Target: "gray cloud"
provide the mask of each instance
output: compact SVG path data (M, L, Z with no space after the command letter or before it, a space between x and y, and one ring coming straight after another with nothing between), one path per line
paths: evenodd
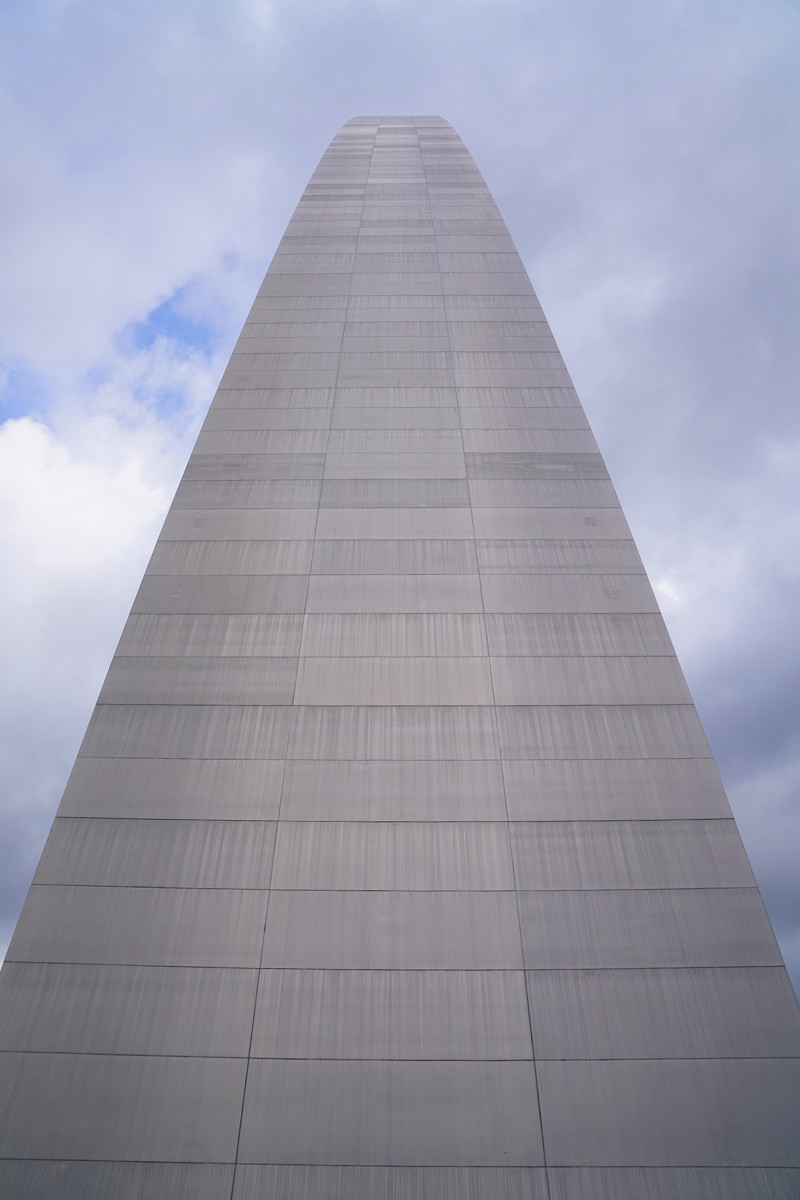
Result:
M794 324L800 305L800 138L800 10L785 0L624 3L407 2L248 0L222 7L203 0L109 4L35 1L0 14L6 183L0 190L0 241L5 265L0 327L10 404L18 371L37 383L39 416L63 472L45 456L34 460L40 517L19 489L0 491L0 566L15 583L3 600L3 669L13 701L3 710L2 909L10 928L163 510L224 357L307 178L338 125L358 112L441 112L462 133L501 206L574 376L657 590L795 980L800 985L800 897L792 851L800 842L798 567L800 448L800 350ZM190 354L178 342L134 353L119 337L179 290L213 333L213 347ZM65 569L44 531L64 505L54 479L71 490L76 570ZM160 379L182 398L168 413L147 402L147 388ZM117 540L91 519L114 495ZM64 527L59 544L72 551L72 532ZM100 550L93 560L84 547L94 537ZM0 453L13 432L0 425Z

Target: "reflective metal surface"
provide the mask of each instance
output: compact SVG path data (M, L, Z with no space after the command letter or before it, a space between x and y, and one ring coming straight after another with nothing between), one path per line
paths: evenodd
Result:
M242 332L176 494L99 698L0 978L0 1196L132 1200L562 1200L796 1199L800 1185L800 1021L794 996L671 642L587 420L510 237L478 170L454 130L439 118L356 118L334 138L299 203Z

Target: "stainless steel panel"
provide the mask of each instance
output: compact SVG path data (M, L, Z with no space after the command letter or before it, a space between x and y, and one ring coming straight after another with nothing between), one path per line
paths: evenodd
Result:
M459 413L454 397L452 407L416 408L405 407L395 408L382 407L376 408L336 407L331 418L331 429L356 429L361 430L374 429L459 429Z
M313 480L321 478L325 462L325 454L256 454L236 453L203 454L195 452L190 459L184 475L185 480Z
M275 822L214 820L210 821L82 818L57 817L44 849L35 877L36 884L118 885L148 887L219 888L269 888L275 832Z
M484 655L487 651L483 616L477 613L369 614L308 614L305 619L301 652L303 656L316 657L330 656L427 657L471 657Z
M145 965L162 966L257 967L267 896L262 892L204 889L50 886L32 886L6 957L11 961Z
M489 651L493 656L528 657L544 656L561 657L606 655L630 657L636 655L663 656L675 653L660 613L634 613L517 613L487 614L486 623Z
M293 656L298 654L303 626L302 614L256 614L234 615L221 614L179 615L141 614L129 617L117 649L117 657L142 655L244 657Z
M173 504L173 510L195 509L213 514L216 510L243 509L317 508L323 481L319 479L229 479L182 480L178 487ZM272 538L277 536L268 531L269 522L274 518L265 512L261 517L263 531L253 537ZM322 411L328 414L328 410L306 410L311 412ZM251 410L235 410L247 413Z
M362 428L332 429L328 439L328 454L429 453L463 455L461 430L419 429L407 427L399 428ZM384 478L383 473L379 472L377 478Z
M307 613L339 612L344 613L375 612L395 613L402 612L482 612L481 590L477 574L447 575L386 576L365 574L356 576L342 575L311 576L308 583Z
M295 538L307 539L314 537L317 514L316 506L290 509L268 508L249 510L241 509L206 511L199 509L183 510L173 507L168 514L160 535L161 540L184 540L195 539L204 540L223 539L227 540L268 538L277 540Z
M784 967L739 968L691 968L528 972L527 983L534 1042L538 1059L592 1059L800 1057L800 1032L797 1021L796 999Z
M471 820L503 821L506 814L500 762L491 760L362 762L321 760L287 762L281 805L282 818L290 820L398 820L402 821Z
M270 970L261 972L251 1052L254 1057L344 1059L506 1060L531 1058L531 1040L524 981L520 971L354 971Z
M264 893L205 888L35 887L31 887L6 957L10 962L88 962L159 966L257 967L266 900Z
M470 970L519 969L522 965L515 897L511 892L275 892L270 895L262 961L265 967L282 967L338 969L465 969Z
M271 887L276 889L345 890L513 890L514 885L508 829L506 824L483 822L328 822L280 822Z
M58 812L61 816L90 817L106 816L147 818L218 819L221 812L229 820L272 820L278 815L284 759L246 761L203 759L84 758L78 757Z
M338 387L336 393L336 408L387 407L391 408L420 407L432 408L457 406L456 392L454 386L433 386L429 383L421 386ZM390 303L396 303L406 316L412 317L416 314L424 320L432 310L410 304L404 307L403 302L412 298L398 296L383 298ZM435 297L418 297L419 302L426 299L432 301L433 311L441 313L442 309L435 307L442 302ZM369 312L380 311L375 306L376 297L366 297L360 302L369 304ZM351 297L351 304L357 310L361 298Z
M0 975L0 1049L58 1052L189 1056L248 1057L257 979L257 970L61 964L8 962Z
M331 424L331 408L304 409L276 408L225 409L213 406L207 416L203 426L204 431L225 430L276 429L320 429L327 430Z
M223 705L116 705L98 705L93 714L79 754L84 757L115 758L160 758L258 759L285 757L291 709L277 705L245 706Z
M131 611L137 613L300 613L304 611L308 579L306 575L223 576L165 576L145 575Z
M469 490L474 510L476 535L481 538L628 537L630 533L610 482L601 480L536 478L527 480L469 480Z
M464 451L471 453L561 453L597 453L597 445L589 428L544 428L517 427L510 429L493 429L489 428L465 429L464 434Z
M313 542L308 540L211 542L193 540L185 542L158 542L148 567L148 573L155 575L262 575L281 574L294 575L306 573L310 570Z
M562 889L741 887L755 886L755 881L733 820L694 820L658 821L571 821L512 823L511 836L517 887L534 890Z
M62 1200L107 1200L111 1195L116 1200L229 1200L234 1176L234 1165L177 1163L49 1161L30 1159L0 1161L0 1195L12 1197L16 1200L40 1200L47 1196L58 1196Z
M564 574L508 576L483 574L481 579L486 613L658 613L658 608L646 575L576 575Z
M238 1164L236 1174L236 1182L232 1200L261 1200L265 1197L280 1196L290 1200L330 1200L334 1197L350 1200L421 1200L441 1200L445 1197L467 1197L471 1200L547 1200L545 1168L451 1167L256 1165ZM796 1200L793 1195L780 1193L779 1200Z
M373 539L377 538L400 539L471 539L473 535L470 509L465 506L457 508L376 508L320 509L317 533L320 539Z
M363 478L324 479L322 487L320 502L321 508L408 508L425 509L470 507L469 491L463 480L439 477L416 480L386 477L374 472Z
M311 569L314 574L460 574L478 571L474 543L461 539L407 539L403 540L381 539L342 540L328 541L320 539L314 545L313 565Z
M329 452L326 458L324 480L370 480L375 478L415 480L420 479L465 479L464 457L462 453L395 453L338 454Z
M715 1061L669 1060L626 1062L544 1062L537 1064L543 1128L548 1165L746 1166L800 1166L796 1116L800 1108L800 1070L797 1061L744 1059Z
M219 704L248 703L253 704L292 704L297 670L297 658L266 657L260 658L165 656L146 657L119 656L113 660L99 697L99 703L110 704L162 703L167 704L188 704L200 702Z
M644 570L632 539L575 538L568 539L493 539L479 540L477 544L478 560L482 574L503 574L574 573L591 574L600 572L641 574Z
M0 1154L22 1158L163 1160L232 1162L235 1156L239 1114L246 1067L244 1060L204 1058L171 1058L115 1055L45 1054L30 1055L2 1054L0 1109Z
M498 705L533 704L691 704L691 697L677 659L673 657L583 657L500 657L491 659L495 700Z
M509 759L598 758L669 758L710 757L710 752L694 708L691 704L652 705L559 706L546 707L504 706L496 708L502 757Z
M778 966L781 961L773 933L756 888L741 889L537 892L519 892L520 917L526 967L533 969L577 969L621 967L750 966Z
M575 430L588 429L588 423L582 409L576 407L570 408L537 407L531 406L512 408L502 408L487 402L482 406L460 406L460 416L461 426L464 431L476 431L476 439L480 430L503 430L520 429L545 430L556 429ZM469 448L475 450L481 448L476 444Z
M543 1159L537 1112L536 1077L531 1063L319 1062L255 1060L250 1063L239 1151L242 1162L357 1164L377 1160L400 1165L538 1165Z
M304 705L433 704L437 705L492 704L492 683L488 660L481 658L384 658L366 657L314 658L302 657L298 670L295 703Z
M672 1200L676 1197L691 1197L695 1200L750 1200L758 1195L773 1200L795 1200L800 1172L793 1168L701 1166L697 1167L601 1167L573 1168L549 1167L550 1200L612 1200L640 1200L645 1196L650 1200Z
M207 455L224 454L306 454L325 453L328 440L328 429L320 430L272 430L245 429L247 430L234 430L200 431L195 447L195 453Z
M352 706L336 708L313 706L297 706L292 711L292 722L287 757L297 759L419 759L496 758L499 752L491 708L487 706Z
M730 817L730 810L717 769L711 758L675 759L508 761L503 766L509 814L512 820L648 819Z

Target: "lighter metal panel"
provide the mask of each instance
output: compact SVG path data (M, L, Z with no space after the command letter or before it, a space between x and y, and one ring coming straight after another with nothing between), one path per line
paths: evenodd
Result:
M329 1200L333 1197L361 1200L440 1200L445 1197L467 1197L471 1200L547 1200L545 1168L438 1167L358 1166L241 1165L237 1167L233 1200L262 1200L266 1196L284 1196L288 1200ZM793 1195L780 1193L779 1200L795 1200Z
M691 704L646 705L546 706L497 706L499 739L503 757L508 759L601 758L673 758L710 757L710 752L695 710Z
M376 656L381 657L467 657L480 656L486 654L486 641L483 616L476 613L368 614L307 614L303 628L301 655L312 657Z
M676 818L730 817L730 810L715 763L709 758L632 760L616 759L505 761L503 766L509 815L512 820L550 820Z
M547 1161L549 1165L759 1166L766 1162L781 1167L800 1167L796 1116L800 1108L800 1069L796 1060L735 1059L718 1061L542 1062L537 1066Z
M800 1057L800 1031L797 1020L797 1002L784 967L692 968L528 972L527 982L534 1041L538 1059L737 1058Z
M543 1161L537 1110L536 1079L532 1063L312 1062L253 1060L249 1069L239 1152L242 1162L262 1161L355 1164L377 1162L413 1165L538 1165Z
M300 613L304 611L308 579L305 575L219 576L145 575L131 611L137 613Z
M251 1054L255 1057L341 1059L520 1060L532 1057L524 979L520 971L360 971L270 970L261 972Z
M134 818L218 819L221 813L229 820L273 820L278 814L284 765L283 759L242 761L205 759L99 758L78 757L58 812L62 816L88 817L111 816Z
M469 480L469 488L476 519L476 536L483 538L591 537L629 537L630 533L610 481L578 479L538 478L521 480Z
M500 657L491 659L495 700L498 705L533 704L691 704L691 697L677 659L673 657L548 657Z
M514 882L507 824L480 822L310 822L281 821L271 884L274 889L337 890L513 890Z
M555 574L521 575L517 576L484 574L481 579L486 613L658 613L658 607L646 575L617 574L593 575Z
M499 761L483 760L439 761L322 761L288 761L283 786L281 813L286 820L378 821L505 820L506 814L501 767Z
M42 1159L7 1160L0 1163L0 1194L19 1200L40 1200L46 1196L57 1196L64 1200L107 1200L110 1195L117 1200L229 1200L234 1174L233 1164L191 1164L183 1163L47 1161Z
M288 541L252 540L205 542L195 540L184 542L158 542L148 567L148 573L156 575L270 575L279 574L294 575L306 573L310 570L313 541L296 539Z
M239 615L217 614L139 614L128 618L116 653L118 657L143 655L236 657L290 657L298 655L303 626L302 614L251 614Z
M275 705L245 706L223 705L116 705L98 705L93 714L79 754L84 757L115 758L160 758L260 759L285 757L291 708Z
M262 961L264 967L281 967L339 969L463 969L470 970L519 969L522 964L515 896L510 892L275 892L270 895Z
M246 1064L242 1059L174 1058L114 1055L2 1055L4 1085L0 1100L0 1154L61 1159L124 1159L232 1162L235 1158L238 1121Z
M343 430L352 429L360 430L377 429L383 430L394 429L459 429L459 414L454 395L453 405L449 407L421 408L402 407L396 408L383 407L377 408L336 407L331 418L331 429Z
M202 507L183 510L173 507L168 514L160 535L161 540L203 540L276 539L309 539L314 537L317 514L317 508L310 506L282 509L273 506L255 510L240 509L204 511Z
M569 539L501 539L479 540L476 547L478 560L482 574L588 573L643 573L643 568L632 539L576 538Z
M300 660L294 703L305 705L416 705L423 704L446 705L492 704L492 682L488 661L483 658L411 658L343 657L312 658L304 657Z
M461 539L405 539L401 540L383 539L346 539L331 541L318 539L314 546L313 564L311 569L314 574L462 574L478 571L474 543Z
M0 977L2 1012L0 1019L0 1049L79 1053L237 1057L247 1057L258 974L255 970L8 962Z
M320 509L317 532L319 539L469 539L473 537L472 521L469 508L465 506L452 508L392 508L388 507L336 509Z
M464 453L431 452L343 454L329 452L326 457L324 476L325 480L369 480L377 478L407 480L430 479L465 479Z
M674 653L661 613L625 613L619 614L597 613L504 613L486 615L486 627L490 654L499 657L524 657L625 656L666 656Z
M35 877L36 884L121 885L139 887L223 888L269 888L275 832L275 822L215 820L211 821L79 818L57 817L44 849Z
M247 479L243 480L183 480L179 485L171 511L187 509L207 510L248 509L314 508L318 505L321 488L321 480L256 480ZM267 512L260 515L262 538L274 538L281 535L270 532L270 526L275 517ZM167 535L162 532L162 542Z
M460 480L437 477L419 480L383 477L379 472L374 471L362 478L325 479L321 488L320 508L422 508L427 509L469 507L470 499L466 483Z
M780 955L758 891L754 888L670 891L544 891L519 893L520 917L526 967L533 969L582 969L611 967L780 966Z
M358 576L342 575L311 576L308 582L308 595L306 609L308 613L410 612L479 612L483 610L480 585L477 574L384 576L363 574Z
M767 1197L771 1200L794 1200L800 1183L800 1169L761 1167L599 1167L577 1168L550 1167L548 1174L551 1200L638 1200L645 1196L650 1200L672 1200L676 1197L691 1197L695 1200L750 1200L754 1197Z
M9 961L215 967L255 967L258 963L266 900L265 893L239 890L53 886L32 886L7 955Z
M755 881L733 820L611 821L512 823L511 838L517 887L532 890L565 889L743 887L755 886Z
M296 706L292 711L292 722L287 757L295 759L482 759L499 757L499 750L491 706L344 706L337 708L317 706Z
M120 656L113 660L99 697L99 704L165 703L172 704L213 703L218 704L292 704L297 670L297 657L235 657L153 656Z

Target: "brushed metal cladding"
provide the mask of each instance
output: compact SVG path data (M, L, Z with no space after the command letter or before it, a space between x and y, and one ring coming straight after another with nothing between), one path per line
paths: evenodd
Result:
M0 977L2 1016L0 1020L0 1048L43 1052L247 1058L257 983L256 969L195 968L112 965L9 962Z
M258 1058L429 1060L531 1060L532 1050L524 977L517 971L269 970L261 972L251 1054Z
M155 1200L230 1200L234 1171L233 1164L205 1164L130 1162L18 1160L0 1161L0 1194L19 1200L38 1200L52 1196L67 1200Z
M237 1167L233 1200L262 1200L266 1196L280 1196L290 1200L329 1200L333 1197L351 1200L439 1200L463 1197L469 1200L548 1200L546 1171L542 1168L486 1167L383 1167L280 1165L242 1165ZM778 1200L785 1200L782 1191Z
M540 1059L747 1058L800 1057L800 1032L796 1022L795 999L788 977L781 968L692 968L682 967L666 969L540 971L528 972L527 985L534 1042Z
M677 1197L691 1197L695 1200L750 1200L754 1197L763 1197L772 1200L794 1200L800 1181L800 1169L760 1167L599 1167L577 1168L553 1167L548 1170L549 1200L640 1200L643 1196L651 1200L673 1200Z
M707 1166L710 1159L726 1165L764 1166L764 1159L780 1167L800 1167L796 1114L800 1111L800 1085L796 1059L736 1059L640 1060L636 1061L539 1063L537 1069L543 1125L550 1165L600 1165Z
M541 308L492 197L458 135L439 117L351 120L330 144L299 203L246 321L173 501L107 675L0 976L0 1193L21 1200L330 1200L623 1200L797 1198L800 1025L797 1004L674 650L604 463Z

